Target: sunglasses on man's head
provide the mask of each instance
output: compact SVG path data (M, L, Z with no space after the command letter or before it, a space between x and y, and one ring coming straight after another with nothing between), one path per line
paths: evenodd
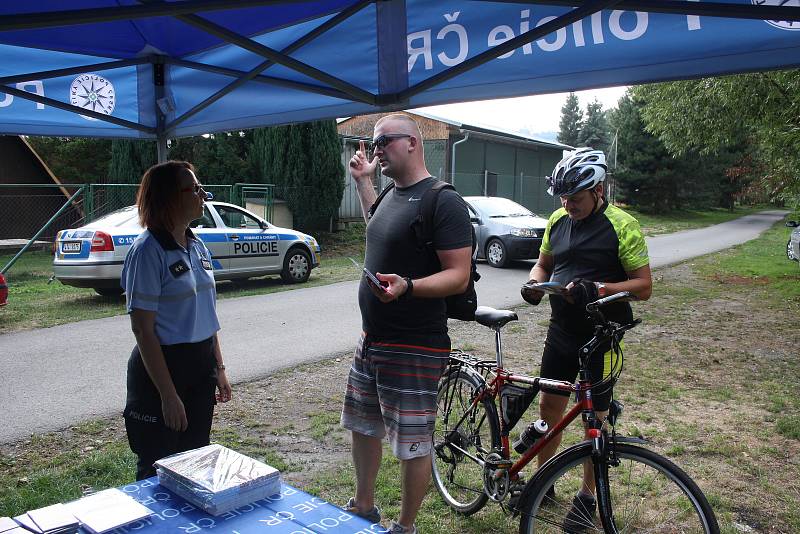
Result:
M369 146L369 151L373 152L378 149L383 149L395 139L412 137L411 135L405 134L394 134L390 133L381 135L373 140L372 141Z

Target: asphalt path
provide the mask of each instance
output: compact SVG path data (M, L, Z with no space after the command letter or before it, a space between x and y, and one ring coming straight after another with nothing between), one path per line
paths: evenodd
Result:
M127 316L117 316L0 336L0 368L5 378L0 393L0 443L17 440L36 433L60 429L97 417L120 414L124 405L126 362L134 341ZM250 381L266 376L280 369L347 353L353 349L360 329L360 317L356 298L357 282L344 282L325 286L298 289L273 294L222 300L217 303L222 330L219 335L230 379L234 383ZM763 212L706 228L648 238L651 266L656 268L720 250L755 238L787 213L778 210ZM533 261L522 261L502 270L480 265L481 280L477 286L480 304L500 308L522 304L518 287L525 282Z

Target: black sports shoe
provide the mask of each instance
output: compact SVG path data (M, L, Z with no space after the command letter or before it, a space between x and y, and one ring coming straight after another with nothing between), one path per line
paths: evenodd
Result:
M596 514L597 505L594 496L578 493L573 500L572 506L565 519L563 527L566 532L584 532L586 529L594 527L594 518Z

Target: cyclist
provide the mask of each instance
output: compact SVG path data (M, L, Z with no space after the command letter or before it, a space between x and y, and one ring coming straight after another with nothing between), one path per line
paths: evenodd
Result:
M566 297L550 295L551 317L543 351L540 376L556 380L575 381L579 370L578 349L593 337L593 324L585 312L585 304L609 295L628 290L643 301L651 296L652 282L647 247L638 223L631 215L608 203L604 196L604 183L607 169L604 152L584 147L570 152L555 166L552 176L548 177L548 194L560 196L562 206L549 217L537 262L530 272L530 282L555 281L566 286L570 293ZM592 465L584 465L584 484L577 494L563 526L568 530L590 527L596 511ZM562 416L569 400L565 394L543 392L540 399L540 415L552 428ZM592 383L610 375L612 363L608 345L595 352L592 363ZM593 391L593 400L597 415L602 420L608 413L612 393L610 383ZM625 323L632 321L632 311L628 303L615 303L604 308L603 314L612 321ZM540 466L554 455L562 436L558 436L539 453L538 462ZM542 292L523 288L522 295L527 302L537 306L543 296Z

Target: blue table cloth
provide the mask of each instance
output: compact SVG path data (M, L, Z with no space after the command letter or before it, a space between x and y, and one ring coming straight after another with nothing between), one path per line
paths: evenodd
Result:
M155 514L146 519L115 530L114 533L165 534L328 534L385 533L386 529L379 524L372 524L363 518L350 514L336 506L284 483L279 493L217 516L211 516L158 484L157 476L119 488L124 492L151 509Z

